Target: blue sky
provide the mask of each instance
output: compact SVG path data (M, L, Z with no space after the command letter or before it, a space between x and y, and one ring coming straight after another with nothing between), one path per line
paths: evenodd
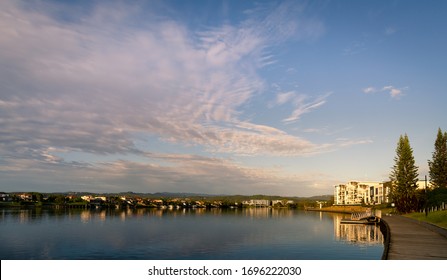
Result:
M0 2L0 191L185 192L216 194L268 194L306 196L332 193L334 185L351 179L378 181L387 180L392 165L398 138L402 134L408 133L421 178L427 174L437 129L447 130L446 92L447 4L442 1L97 1L5 1Z

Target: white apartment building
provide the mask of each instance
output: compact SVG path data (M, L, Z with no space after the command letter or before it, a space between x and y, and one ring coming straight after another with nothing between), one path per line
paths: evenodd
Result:
M335 185L334 196L334 203L337 205L359 205L363 203L370 205L377 204L388 203L389 201L388 194L389 196L389 187L386 187L383 182L350 181L346 184Z
M384 182L371 182L351 181L346 184L342 184L335 186L334 195L334 203L337 205L359 205L363 203L370 205L376 204L388 203L392 201L388 197L390 193L390 189L387 185L386 187ZM426 182L420 179L416 184L418 190L430 189L431 187L430 182Z
M258 199L252 199L249 201L244 201L243 204L246 205L260 207L269 207L270 205L270 200Z

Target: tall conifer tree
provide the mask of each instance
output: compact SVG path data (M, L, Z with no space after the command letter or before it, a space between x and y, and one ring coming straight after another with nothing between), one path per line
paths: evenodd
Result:
M403 213L407 213L416 210L418 203L416 193L418 177L418 168L415 164L415 162L412 149L407 135L401 135L396 148L396 155L394 159L395 163L390 176L390 180L392 181L391 198L394 202L398 211Z
M432 155L432 161L428 160L429 167L430 183L436 188L447 188L447 132L443 132L439 127L436 140L434 146L434 151Z

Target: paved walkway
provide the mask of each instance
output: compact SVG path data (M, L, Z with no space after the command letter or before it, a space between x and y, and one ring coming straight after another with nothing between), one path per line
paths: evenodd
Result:
M441 228L404 217L396 215L397 216L386 216L381 218L388 224L390 231L390 242L388 250L388 255L387 259L392 260L428 260L433 259L440 260L447 259L447 230Z

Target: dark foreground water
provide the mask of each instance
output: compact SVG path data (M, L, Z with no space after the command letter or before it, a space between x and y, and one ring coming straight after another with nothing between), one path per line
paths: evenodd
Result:
M36 209L0 209L0 259L68 259L72 260L85 259L250 259L305 259L309 260L352 259L380 259L383 251L383 237L378 227L361 225L341 225L339 220L345 216L337 214L281 209L261 208L253 209L214 209L210 210L200 209L168 210L147 209L125 210L92 210L70 209L59 210L35 208Z

